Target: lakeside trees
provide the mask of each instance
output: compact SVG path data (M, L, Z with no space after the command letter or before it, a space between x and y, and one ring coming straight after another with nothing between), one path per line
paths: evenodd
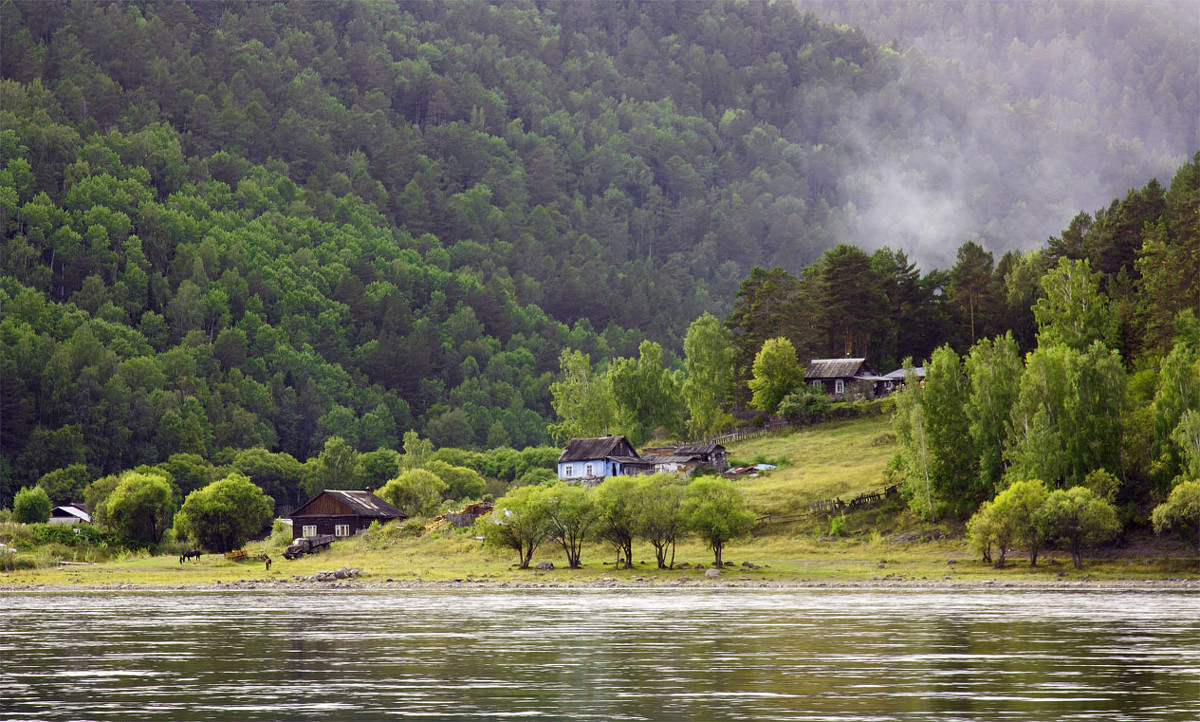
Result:
M616 568L633 568L632 552L634 541L640 539L654 546L658 568L672 568L675 544L686 535L695 534L713 551L715 567L723 564L722 551L729 542L747 535L755 519L732 481L706 476L689 481L672 474L656 474L639 477L610 477L594 488L560 482L548 487L519 487L497 501L492 512L475 523L489 545L517 551L519 568L527 568L537 547L547 540L562 546L570 569L580 566L582 545L588 539L609 544L617 553Z
M981 555L984 561L993 561L996 568L1004 567L1007 553L1014 543L1020 543L1028 554L1030 566L1036 566L1039 554L1048 541L1055 541L1070 551L1075 569L1082 568L1084 551L1090 547L1109 540L1117 534L1120 528L1115 507L1090 488L1080 486L1049 491L1041 480L1016 481L992 500L984 503L967 523L968 536L972 545Z

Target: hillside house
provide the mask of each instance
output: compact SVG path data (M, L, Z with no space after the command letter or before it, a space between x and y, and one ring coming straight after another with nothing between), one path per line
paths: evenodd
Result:
M711 466L718 474L725 470L727 464L725 447L719 444L695 444L672 447L647 448L645 456L640 456L624 436L608 436L595 438L580 438L570 440L558 460L558 478L565 481L582 481L595 484L610 476L634 475L656 473L672 473L691 474L698 468Z
M290 515L294 538L330 534L339 537L350 536L366 529L373 521L385 522L407 519L408 515L375 495L369 490L362 491L340 490L324 490Z
M866 384L873 392L878 384L887 380L877 375L866 362L866 358L837 358L833 359L811 359L805 374L805 384L823 387L827 394L839 398L843 397L850 388L852 383L858 382Z
M648 473L653 472L653 464L641 458L624 436L606 436L599 437L571 439L557 461L558 478L565 481L582 481L593 484L598 483L607 477Z

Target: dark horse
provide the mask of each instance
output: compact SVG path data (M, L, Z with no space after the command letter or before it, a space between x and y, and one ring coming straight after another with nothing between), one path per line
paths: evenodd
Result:
M180 564L182 564L188 559L194 558L198 561L201 556L201 552L198 550L190 550L182 553L179 560Z

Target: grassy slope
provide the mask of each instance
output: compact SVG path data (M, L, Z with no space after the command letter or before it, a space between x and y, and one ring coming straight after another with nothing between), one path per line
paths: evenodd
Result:
M961 523L924 524L908 513L897 500L845 515L846 537L829 539L830 519L818 516L758 526L752 538L728 546L724 557L738 564L726 578L768 581L870 581L875 579L950 580L960 581L1081 579L1150 579L1181 575L1195 576L1196 563L1167 541L1135 554L1108 554L1077 571L1071 568L1068 555L1053 551L1034 569L1018 554L1011 555L1009 568L997 570L976 560L961 538ZM229 561L215 554L181 566L176 557L132 557L99 565L54 567L0 574L0 587L9 584L147 584L184 586L221 581L283 579L341 567L361 567L372 581L483 579L494 581L528 581L536 572L514 570L511 551L483 548L470 531L441 530L416 538L392 530L335 543L329 552L288 562L270 540L247 545L252 554L267 552L275 559L270 573L261 561ZM760 457L780 464L776 471L738 481L753 509L761 515L800 515L813 500L840 496L844 499L882 486L884 469L895 450L888 419L866 419L750 441L730 447L731 458L748 462ZM653 549L643 543L634 548L641 562L637 570L614 572L608 547L593 544L585 549L583 570L558 569L539 578L545 581L584 582L608 578L659 581L698 576L696 565L711 563L711 553L696 542L681 543L675 559L690 568L664 571L653 569ZM545 545L537 551L533 562L549 561L562 566L564 553L556 545ZM923 542L896 542L897 534L940 532L947 538ZM743 559L763 567L752 570L740 567Z
M739 482L751 507L760 515L792 515L804 512L812 501L837 497L848 499L858 493L883 487L883 471L896 449L889 419L880 417L852 422L827 425L781 436L773 436L733 445L728 451L733 460L749 462L761 458L770 463L779 462L780 468L759 477Z

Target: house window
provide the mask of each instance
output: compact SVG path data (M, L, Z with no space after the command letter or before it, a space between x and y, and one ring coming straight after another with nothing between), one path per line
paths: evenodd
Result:
M594 476L594 472L593 465L589 463L585 467L585 472L584 477L590 478Z
M574 476L574 472L573 465L566 465L564 468L564 475L566 478L570 478Z
M304 525L302 528L302 536L307 537L316 536L317 532L317 528L316 525Z
M844 393L845 384L843 379L835 379L835 394L840 395Z
M348 524L339 524L335 526L335 536L341 537L350 536L350 528Z

